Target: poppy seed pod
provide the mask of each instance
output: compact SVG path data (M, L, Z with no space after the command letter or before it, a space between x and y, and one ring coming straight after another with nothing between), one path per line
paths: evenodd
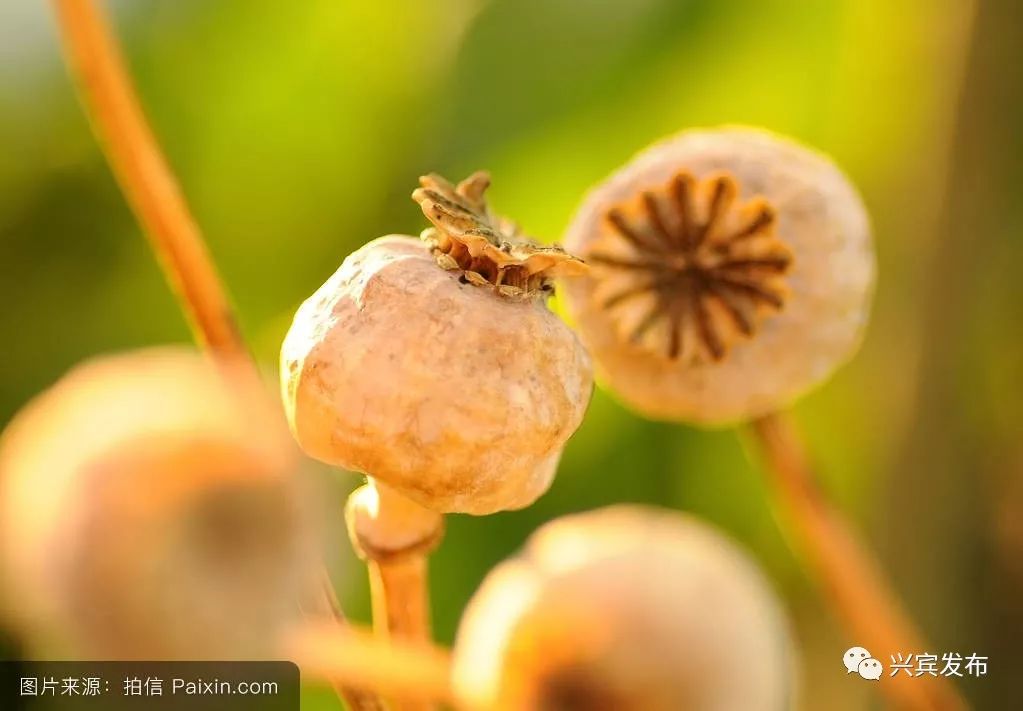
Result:
M591 361L574 334L544 304L554 276L580 273L582 264L557 247L541 247L517 236L508 223L490 215L482 196L489 179L480 172L455 187L438 176L427 176L414 196L435 226L418 238L394 235L376 239L349 256L334 275L300 307L283 344L281 370L283 398L294 435L305 452L326 463L366 473L433 512L483 514L528 506L550 486L563 445L581 422L592 391Z
M264 658L276 654L278 636L294 619L299 599L315 570L314 539L304 494L295 480L297 457L279 414L275 419L266 396L238 398L221 371L192 350L159 348L97 358L78 366L25 407L0 437L0 564L4 607L30 643L42 654L105 659L189 659Z
M650 147L590 193L568 229L565 244L592 266L589 274L565 286L567 306L608 385L628 404L651 418L725 424L774 411L825 379L857 349L867 320L876 267L867 215L858 193L828 158L783 138L752 129L689 130Z
M455 692L473 708L487 711L560 709L638 711L778 711L789 708L792 682L792 649L781 609L758 569L731 543L706 524L686 515L636 506L617 506L558 519L542 527L530 538L523 553L493 569L470 602L459 628L454 655Z

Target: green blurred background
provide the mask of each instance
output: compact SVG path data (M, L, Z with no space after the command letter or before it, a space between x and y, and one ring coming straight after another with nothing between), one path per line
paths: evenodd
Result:
M931 651L989 655L990 676L963 684L978 709L1023 708L1023 264L1023 81L1023 14L1015 1L899 0L625 0L247 1L151 0L111 3L143 102L238 305L244 332L269 371L296 306L360 244L389 231L418 234L425 222L409 196L419 174L434 170L455 179L483 167L493 172L492 203L532 233L556 240L585 190L654 139L689 126L745 122L787 133L832 154L861 188L875 223L880 279L868 341L854 362L796 408L828 487L876 548L930 641ZM78 360L104 351L189 339L187 328L96 145L63 67L48 7L37 0L2 0L0 11L0 295L3 342L0 423ZM738 434L644 422L598 391L582 428L570 443L553 490L528 510L485 518L449 517L448 536L434 559L432 585L437 637L450 643L462 608L488 569L515 550L537 525L560 514L620 501L652 502L696 512L731 532L761 561L788 604L802 649L804 708L833 710L881 708L868 684L849 681L839 660L849 641L829 618L772 515L757 463ZM365 573L350 555L339 527L332 562L345 609L355 619L368 619ZM326 472L336 514L357 477ZM305 709L338 708L329 692L310 688Z

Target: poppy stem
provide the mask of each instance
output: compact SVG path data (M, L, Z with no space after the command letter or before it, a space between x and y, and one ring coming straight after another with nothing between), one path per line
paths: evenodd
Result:
M827 500L819 485L804 442L788 414L776 412L755 420L751 426L751 432L763 454L768 485L772 491L780 517L821 588L827 603L847 634L851 644L862 646L881 658L904 651L915 652L923 649L922 636L906 612L880 565L840 510ZM880 679L880 689L897 708L915 711L965 711L970 706L945 677L895 675L887 674Z
M241 394L249 395L248 385L259 382L258 369L237 326L233 307L198 226L187 205L173 173L160 148L133 89L119 46L107 20L94 0L53 0L65 55L76 80L84 107L119 185L139 220L200 345L232 373L242 370ZM355 711L375 711L381 704L368 702L368 695L345 688L338 692ZM323 593L333 600L332 588ZM335 608L336 618L342 620L339 609Z
M189 319L197 339L213 354L239 360L246 360L248 352L240 335L229 299L196 222L190 212L177 182L159 147L131 85L122 55L106 19L93 0L53 0L66 56L75 76L82 101L118 183L146 233Z
M379 638L415 644L429 644L431 637L428 574L428 555L439 543L443 535L443 515L420 506L389 486L370 478L367 484L354 492L349 499L346 515L350 539L358 555L366 561L369 574L374 630ZM395 711L432 711L437 707L428 699L391 699Z

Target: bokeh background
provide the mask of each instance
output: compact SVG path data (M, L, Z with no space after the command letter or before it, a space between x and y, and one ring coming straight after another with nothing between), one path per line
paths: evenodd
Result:
M860 355L828 384L795 407L829 490L874 545L934 648L926 651L988 654L990 676L963 684L978 709L1023 707L1023 199L1023 12L1014 0L619 0L373 0L219 0L136 0L111 3L141 97L237 303L244 332L269 372L296 306L359 244L391 231L418 234L425 222L409 196L419 174L435 170L455 179L483 166L493 173L492 203L535 235L557 240L585 190L649 142L686 127L744 122L784 132L832 154L861 188L875 222L880 278L869 334ZM63 65L47 4L36 0L4 0L0 6L0 422L74 363L95 353L189 339L189 333L90 132ZM730 532L758 558L787 602L802 649L804 708L837 710L881 708L869 685L847 679L839 658L849 644L827 615L770 509L758 465L740 434L645 422L599 391L549 493L529 510L484 518L450 517L447 538L434 558L432 587L437 637L450 643L463 606L488 569L515 550L538 524L560 514L622 501L650 502L696 512ZM369 618L364 570L352 559L339 527L330 559L346 612L360 621ZM323 471L336 513L358 477ZM328 691L309 689L305 709L339 708Z

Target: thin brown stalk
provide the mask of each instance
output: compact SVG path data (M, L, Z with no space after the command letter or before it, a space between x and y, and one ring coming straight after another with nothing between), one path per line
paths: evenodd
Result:
M156 141L130 83L119 49L106 19L91 0L54 0L67 58L75 71L81 94L94 128L122 190L142 225L188 315L197 338L213 352L244 358L247 352L238 331L228 297L197 226L185 202L180 189Z
M374 624L378 632L384 636L424 641L430 639L429 599L427 581L427 558L425 554L413 554L395 559L369 562Z
M258 369L239 331L228 294L174 176L156 140L133 89L116 40L105 17L92 0L53 0L66 56L76 78L83 103L119 185L138 218L190 322L196 340L220 362L229 366L233 374L242 369L245 381L258 379ZM338 692L355 711L377 711L383 707L374 695L339 686ZM322 592L334 610L335 621L344 622L328 580Z
M415 553L395 560L367 561L369 571L373 618L375 632L381 639L406 641L412 643L428 642L431 638L427 576L428 563L426 553ZM390 702L396 711L432 711L436 706L428 699L401 699L395 698Z
M750 429L764 454L768 481L783 519L823 590L826 601L846 631L850 645L862 646L879 656L904 652L914 653L925 648L921 635L906 612L877 561L840 511L828 501L819 487L803 441L790 419L782 413L774 413L754 421ZM886 673L880 680L880 689L896 708L912 711L964 711L970 707L950 682L944 677L892 675Z
M381 698L374 692L365 688L363 682L357 679L351 681L347 684L337 676L330 676L329 681L338 697L344 700L352 711L387 711ZM318 593L314 602L316 614L322 618L331 618L336 622L338 627L346 627L348 623L335 593L334 588L326 568L321 568L319 572L319 579L314 587L314 592Z

